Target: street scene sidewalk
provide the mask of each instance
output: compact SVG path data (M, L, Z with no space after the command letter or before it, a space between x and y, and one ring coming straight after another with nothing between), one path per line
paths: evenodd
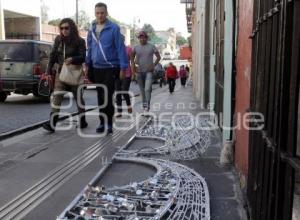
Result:
M300 220L300 25L300 0L225 0L157 0L147 1L131 0L125 1L115 0L91 1L69 0L58 1L48 0L30 0L23 4L18 0L0 0L0 220L42 220L46 219L65 220L201 220L205 219ZM112 96L128 90L131 84L130 90L133 94L132 101L127 94ZM68 99L61 91L68 91L70 95ZM120 110L121 102L129 109ZM98 90L92 87L91 82L98 84ZM82 85L85 91L78 90Z
M48 120L50 111L49 107L49 103L44 102L39 98L35 97L31 94L26 96L14 94L7 98L6 103L0 103L1 113L2 117L1 118L0 137L5 133L13 131L20 128L30 126L41 121ZM85 95L84 97L87 105L96 105L97 102L95 89L91 89L85 90ZM134 96L140 96L138 85L134 81L131 85L130 92L132 92ZM75 102L70 109L67 110L71 113L76 112L76 107ZM62 104L65 105L68 103L68 98L65 98L65 102ZM159 85L155 84L154 89ZM15 117L11 117L12 114Z
M41 129L34 130L2 142L0 148L0 176L0 216L4 216L3 213L8 212L7 216L18 216L24 219L54 219L63 212L71 202L97 174L107 164L111 161L116 152L136 134L137 129L146 123L149 118L140 116L124 123L117 118L116 123L122 126L129 126L130 129L122 130L116 130L112 136L83 138L78 135L76 128L76 116L71 120L72 130L60 131L50 135ZM205 152L198 158L188 161L176 161L194 170L206 180L209 193L208 198L210 206L210 213L211 219L246 219L237 178L232 166L221 166L219 159L221 148L221 136L219 130L212 130L210 144ZM185 107L184 111L195 115L201 111L199 104L192 94L192 87L182 88L178 86L173 95L169 94L166 87L155 90L153 97L153 103L152 114L159 115L166 113L174 114L183 111L182 107L178 109L177 103L183 103ZM155 174L155 170L136 164L125 163L121 165L117 164L110 168L100 180L101 184L107 187L124 185L144 180ZM95 129L98 123L95 117L88 116L89 127L83 132L88 135L95 134ZM151 146L155 147L161 143L153 141L135 140L131 147ZM136 114L141 111L139 98L137 98L134 108ZM20 205L23 209L16 208L18 201L23 201ZM64 126L68 124L67 120L59 123ZM189 106L194 106L191 110ZM2 219L10 219L6 217Z

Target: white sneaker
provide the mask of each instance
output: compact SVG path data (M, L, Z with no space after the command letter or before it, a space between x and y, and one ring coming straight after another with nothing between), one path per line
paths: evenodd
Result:
M144 111L143 115L145 116L149 116L150 110L151 109L146 108L148 109L144 109Z
M149 113L149 109L148 108L144 108L143 111L142 116L147 116Z
M118 118L122 117L122 113L118 112L119 113L115 113L115 117Z

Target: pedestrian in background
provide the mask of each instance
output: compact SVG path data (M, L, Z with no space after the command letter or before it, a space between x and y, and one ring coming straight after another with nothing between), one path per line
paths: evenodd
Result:
M184 88L186 85L186 83L188 75L186 69L184 65L182 65L181 67L180 65L179 77L180 75L181 84Z
M124 43L121 35L119 26L111 21L107 18L108 14L107 5L103 3L97 3L95 6L95 15L96 19L93 23L88 33L87 40L88 50L86 59L86 63L89 80L97 84L101 84L107 88L107 94L103 88L97 87L98 102L99 108L99 117L100 123L96 130L97 133L107 132L107 134L113 133L113 121L114 111L113 96L115 89L115 81L116 79L125 77L125 72L128 67L128 60ZM103 106L106 102L107 104Z
M150 108L151 96L152 90L153 74L154 68L160 61L161 57L156 47L148 42L148 35L144 30L138 33L138 37L140 44L134 47L133 52L131 57L132 59L132 63L134 63L133 68L133 73L136 74L137 82L138 82L142 98L144 114L148 114L146 113L149 112ZM156 58L155 62L153 62L154 54Z
M188 64L186 64L185 69L187 72L188 75L190 72L190 66L189 68Z
M56 74L54 87L54 91L51 106L52 106L52 110L50 114L50 121L44 124L43 128L50 132L54 132L59 117L60 107L63 100L64 94L67 91L72 92L76 102L80 118L80 128L86 128L88 125L84 114L85 110L84 107L84 103L82 91L78 91L78 85L69 85L61 81L59 78L63 65L77 65L80 69L85 60L86 52L86 46L84 39L80 38L77 26L73 20L69 18L65 18L61 20L59 25L60 33L55 39L53 47L50 56L47 70L47 74L52 74L52 70L54 66L54 64L58 63L58 70ZM77 103L77 98L79 97L81 104Z
M158 63L155 67L154 72L157 77L159 81L160 88L162 88L163 84L165 85L165 71L161 63Z
M169 86L169 90L170 94L173 94L176 84L176 80L178 77L178 72L176 66L174 66L172 62L170 63L169 64L169 65L166 70L166 76Z
M116 92L120 92L116 94L117 113L115 116L116 117L121 117L122 115L122 96L123 96L125 101L126 101L127 106L127 110L130 115L132 113L132 109L130 97L129 92L132 77L132 73L131 64L129 63L127 70L126 68L125 76L123 79L117 78L115 82L115 88ZM132 49L130 46L126 46L126 52L129 60L131 60ZM125 43L125 37L126 36L122 35L123 40Z

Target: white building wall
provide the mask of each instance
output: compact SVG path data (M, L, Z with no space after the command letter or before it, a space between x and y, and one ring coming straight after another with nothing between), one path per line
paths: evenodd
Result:
M233 28L234 21L233 14L233 2L230 0L225 0L225 11L226 17L225 21L224 46L224 93L223 112L224 110L223 125L224 129L223 130L223 142L230 140L230 136L231 132L230 128L231 126L231 120L232 110L231 106L232 96L232 74L233 68L232 64L233 56L233 35L234 37Z
M215 101L215 82L216 74L215 70L216 58L215 52L216 54L215 47L215 24L214 26L216 10L215 9L215 0L211 0L210 7L210 34L210 59L210 85L209 100L210 108L213 112L214 111Z
M32 18L32 22L31 26L33 26L34 25L36 30L34 34L38 35L37 39L40 39L42 34L41 15L41 1L39 0L31 0L29 1L31 2L26 4L24 1L16 0L0 0L0 39L5 39L5 18L6 14L10 14L10 18L17 14L19 18L19 20L23 17Z
M195 3L195 8L196 8L194 20L193 43L193 69L194 79L193 77L194 92L196 96L199 100L202 108L204 108L204 88L205 90L204 81L204 66L205 60L204 62L205 54L205 4L205 0L196 0Z
M35 17L40 17L41 9L41 4L40 0L31 0L27 2L26 1L14 0L2 0L3 5L3 9L6 10L12 11L18 13Z
M168 52L172 52L172 53L176 52L176 39L177 33L176 35L175 29L171 29L167 31L156 31L156 35L160 38L165 42L166 42L166 47L162 49L167 49Z
M4 18L3 7L3 0L0 0L0 40L4 40L5 38L4 22Z
M199 40L198 38L199 26L197 18L196 12L193 12L193 18L192 37L192 44L193 52L192 56L193 64L192 68L193 78L193 91L197 99L198 97L199 99L198 92L198 83L199 73L198 69L199 67L198 63L199 53Z
M200 88L199 88L201 108L205 108L204 104L205 94L205 14L203 10L202 10L200 22L200 34L199 32L200 38L200 62L199 60L200 68L199 66L200 72L200 80L199 84Z
M121 26L120 29L121 27L121 32L125 37L125 45L130 45L131 43L131 29L129 27L125 26Z
M232 67L233 51L233 24L234 20L233 9L233 4L232 0L224 0L225 4L226 20L225 18L224 49L224 81L223 114L223 119L222 123L224 128L223 133L223 140L224 142L230 139L231 130L230 129L232 118L231 119L232 111L231 107L232 101L232 73L233 65ZM206 31L205 22L206 15L205 12L205 0L195 0L195 8L193 24L193 72L194 76L193 77L194 93L199 100L203 108L204 106L204 83L205 85L204 79L205 71L204 67L205 63L205 29ZM209 30L211 31L211 39L210 43L211 47L210 60L210 83L209 87L210 93L209 100L211 105L215 103L215 67L216 58L214 49L215 47L215 27L214 23L215 19L215 0L211 0L211 22ZM208 89L208 85L206 85L206 89Z

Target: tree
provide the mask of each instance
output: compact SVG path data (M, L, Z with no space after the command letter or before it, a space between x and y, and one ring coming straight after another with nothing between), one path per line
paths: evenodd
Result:
M155 32L155 30L151 24L144 24L142 28L142 30L146 32L148 34L150 43L154 44L158 44L162 42L162 39L157 36Z
M90 19L90 18L86 12L82 10L80 12L79 10L78 17L78 26L80 29L89 30L91 24ZM75 16L74 17L75 19Z
M50 20L48 23L49 25L58 26L61 21L61 20L59 17L58 19Z
M154 44L159 44L163 42L164 41L155 34L150 40L151 43Z
M178 35L177 34L176 40L176 44L180 46L184 45L188 43L187 39L182 36Z
M118 20L110 16L108 16L108 19L113 22L119 25L120 25L122 24L123 23Z
M41 20L43 24L47 23L49 18L48 19L48 14L49 8L45 3L43 0L41 3Z
M82 11L79 12L78 19L78 24L79 22L78 26L80 29L89 30L90 26L90 19L86 12L82 10ZM61 21L61 19L59 18L57 19L55 19L48 22L49 25L58 26ZM75 16L76 15L72 16L72 19L75 20Z
M136 31L137 31L135 26L133 27L132 27L130 31L131 37L131 44L133 45L137 45L139 42L136 36Z
M152 25L150 24L144 24L142 28L142 30L146 32L148 35L150 39L150 40L155 38L156 34L155 35L155 31Z

